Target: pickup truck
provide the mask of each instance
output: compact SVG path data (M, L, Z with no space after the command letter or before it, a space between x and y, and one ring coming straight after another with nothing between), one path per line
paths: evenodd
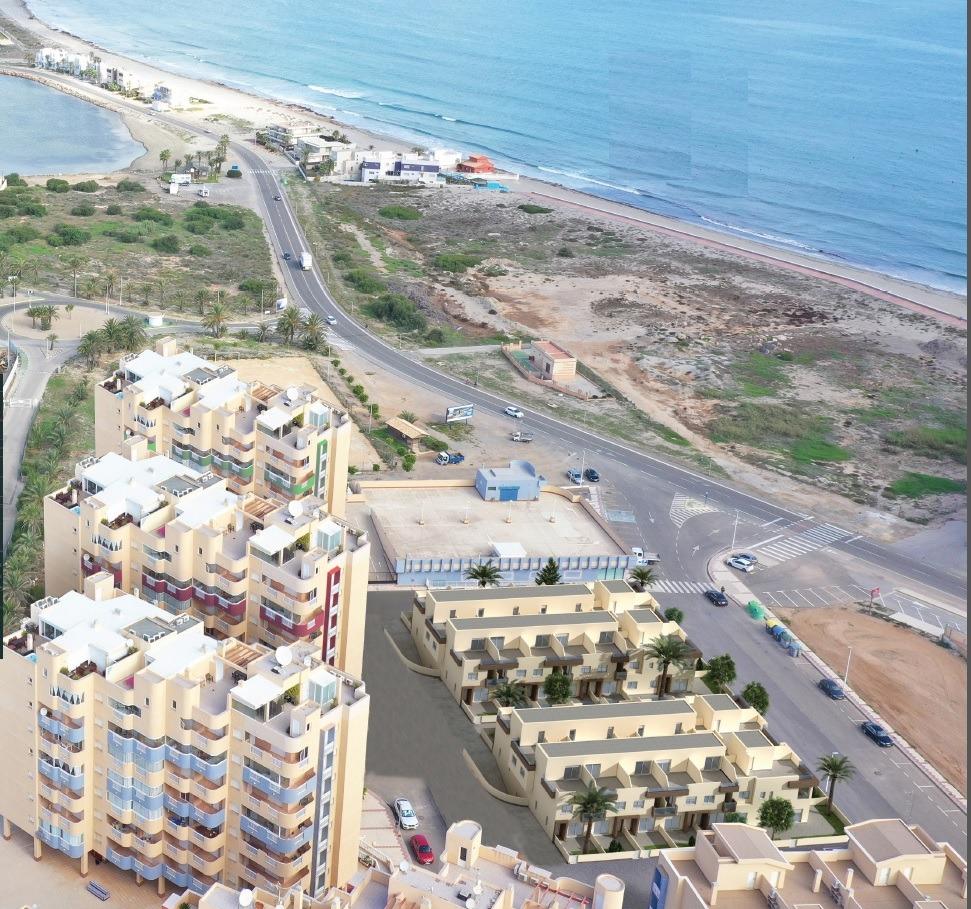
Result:
M512 441L517 442L528 443L534 441L534 436L532 433L521 431L516 431L518 432L512 433L510 437Z
M462 463L465 459L463 454L459 453L440 452L436 458L436 463L444 466Z

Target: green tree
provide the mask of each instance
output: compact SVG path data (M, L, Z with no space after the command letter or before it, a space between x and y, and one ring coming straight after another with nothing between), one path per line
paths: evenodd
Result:
M556 705L565 703L573 697L573 685L572 680L569 676L562 672L554 670L551 674L544 679L543 688L544 695L550 704Z
M129 352L133 352L144 347L147 342L147 335L142 320L136 316L132 315L128 315L121 321L120 332L121 341L123 349Z
M202 325L212 333L214 337L221 337L225 332L230 315L228 307L224 304L219 302L214 302L202 319Z
M73 281L73 296L77 297L78 293L78 277L80 273L88 263L87 258L81 255L71 254L61 258L62 263L68 268L71 273Z
M654 570L647 566L640 565L635 567L630 571L629 578L634 585L642 590L650 586L657 579Z
M575 793L571 798L569 803L572 809L573 817L585 823L583 846L583 854L589 852L594 822L606 817L608 812L613 812L617 810L615 793L607 788L597 787L595 783L588 783L586 788Z
M670 667L683 668L690 664L688 647L682 639L676 635L660 635L650 643L641 648L639 652L646 658L658 662L660 669L657 686L657 697L662 700L666 690Z
M851 780L855 774L855 767L847 756L839 754L832 754L820 758L816 768L829 782L827 801L827 808L832 809L836 783Z
M78 354L87 361L89 366L93 366L98 357L106 350L105 335L100 331L90 331L83 336L80 342L78 349Z
M681 609L674 607L668 607L663 614L665 621L681 624L684 619L684 613Z
M204 315L205 311L205 307L209 300L210 292L205 289L200 289L195 292L193 299L198 307L199 315Z
M167 162L171 159L171 152L168 148L160 150L159 155L158 155L163 171L166 169Z
M298 310L294 307L288 306L283 311L277 321L276 331L287 344L292 344L294 339L302 324L302 319Z
M562 578L561 572L555 559L550 557L544 567L538 573L535 578L536 585L552 585L559 584Z
M123 332L120 321L112 317L106 320L100 330L103 335L107 349L112 350L118 349L121 345L123 341Z
M709 687L716 692L722 691L732 684L736 678L736 667L733 659L729 653L713 657L708 661L706 679Z
M47 335L47 340L49 345L48 350L52 351L55 343L58 337L56 333L52 332Z
M763 802L758 811L758 825L768 830L771 838L775 839L777 833L784 832L791 828L795 819L795 811L790 801L780 797L772 797Z
M2 595L5 606L15 614L22 612L33 600L31 588L35 580L27 570L11 564L9 558L4 567L2 583Z
M765 715L769 708L769 698L767 690L760 682L752 681L747 684L742 691L742 695L746 702L755 709L760 714Z
M529 699L522 683L514 680L504 680L492 689L492 697L496 702L505 707L521 707L526 705Z
M173 280L168 275L160 274L155 277L154 281L156 290L157 290L159 307L164 309L165 294L171 285Z
M468 570L465 575L466 579L476 581L479 587L483 588L491 586L498 586L501 579L501 574L498 567L490 561L485 563L472 566Z
M325 324L321 316L313 312L303 321L301 329L301 337L303 346L308 350L315 351L319 349L323 342L325 335Z
M746 823L746 815L736 811L732 812L729 812L724 815L724 822L729 823Z

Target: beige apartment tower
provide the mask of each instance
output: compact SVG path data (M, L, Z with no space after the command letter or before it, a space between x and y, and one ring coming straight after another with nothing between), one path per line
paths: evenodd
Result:
M0 703L0 716L9 734L0 761L6 783L0 795L4 835L15 825L34 837L34 856L41 859L45 845L77 859L83 875L93 853L143 879L203 893L214 883L274 889L297 886L314 895L348 879L357 868L369 699L362 682L321 662L316 648L304 643L273 649L205 636L201 622L188 614L174 615L114 588L111 576L103 573L87 578L86 590L36 602L21 631L5 638L5 657L0 663L0 682L7 693Z

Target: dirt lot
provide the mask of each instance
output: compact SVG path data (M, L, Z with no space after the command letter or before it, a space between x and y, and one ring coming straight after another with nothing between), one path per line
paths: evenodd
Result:
M293 188L342 303L374 313L373 323L414 347L448 347L512 337L549 337L571 350L629 407L638 409L654 426L642 442L662 451L673 443L695 459L709 458L735 479L753 466L799 489L828 490L869 508L886 508L922 523L964 508L966 417L966 333L850 289L627 224L557 206L524 212L520 195L503 196L456 187L421 190L300 185ZM391 325L379 305L388 293L405 303L410 315Z
M850 674L851 686L963 793L967 789L967 664L963 659L914 632L845 607L824 607L808 610L775 610L790 621L793 632L832 667L843 666L848 645L853 648L853 664Z

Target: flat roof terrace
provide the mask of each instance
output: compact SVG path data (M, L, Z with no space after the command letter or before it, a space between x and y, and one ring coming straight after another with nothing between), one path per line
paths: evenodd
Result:
M379 528L388 558L393 563L396 558L471 558L495 555L493 544L519 542L528 557L571 556L625 556L629 554L579 505L555 493L541 493L539 501L485 502L471 485L467 487L437 488L432 487L397 488L374 486L363 487L366 504L352 503L348 505L348 521L360 524L359 515L370 511Z

